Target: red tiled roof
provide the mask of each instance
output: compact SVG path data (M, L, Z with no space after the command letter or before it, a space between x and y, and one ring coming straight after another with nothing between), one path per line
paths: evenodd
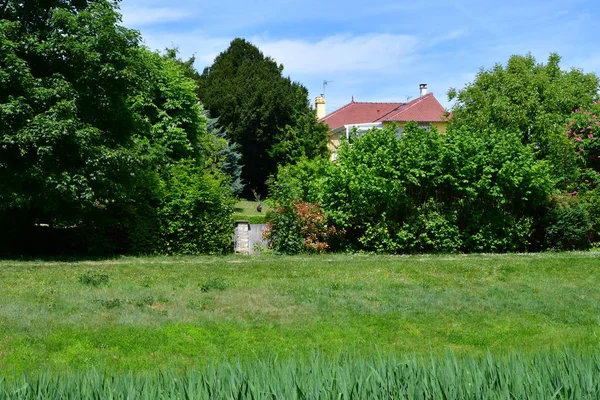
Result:
M414 100L404 105L394 112L379 121L391 121L404 122L408 121L427 122L442 122L446 111L436 98L430 93Z
M434 122L443 121L444 109L431 93L406 103L384 103L352 102L333 112L323 117L320 121L325 122L332 130L344 125L390 121L403 122L407 121L428 122Z
M352 101L352 102L329 114L322 118L321 121L326 123L331 129L335 129L341 126L351 124L370 123L375 122L380 118L401 107L405 103L378 103L356 102Z

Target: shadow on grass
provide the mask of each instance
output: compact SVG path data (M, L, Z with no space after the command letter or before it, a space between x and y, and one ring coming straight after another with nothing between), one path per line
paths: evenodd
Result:
M105 261L116 260L129 255L125 254L97 255L83 254L20 254L0 253L0 262L9 262L13 261L17 262L63 262L67 263L86 262L92 261L96 262Z

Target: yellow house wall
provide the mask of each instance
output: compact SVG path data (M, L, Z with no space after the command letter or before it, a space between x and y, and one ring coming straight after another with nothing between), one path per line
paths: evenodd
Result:
M447 131L447 122L433 122L432 121L431 126L436 127L439 133L446 133Z
M447 131L447 122L432 122L427 124L431 125L432 127L436 127L439 133L446 133ZM400 127L404 127L406 123L407 122L384 122L384 127L388 126L392 124L395 124Z
M334 152L336 151L340 144L340 135L339 133L329 132L328 139L328 147L329 151L333 153Z

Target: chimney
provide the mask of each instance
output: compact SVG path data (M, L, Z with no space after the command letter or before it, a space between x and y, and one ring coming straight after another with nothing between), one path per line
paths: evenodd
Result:
M315 97L315 105L317 117L317 119L321 119L326 116L326 101L323 95Z
M427 93L427 84L420 84L420 95L421 97L426 95Z

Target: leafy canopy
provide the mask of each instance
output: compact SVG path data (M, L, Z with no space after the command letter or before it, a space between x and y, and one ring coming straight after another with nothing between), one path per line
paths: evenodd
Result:
M231 192L226 178L214 161L218 140L207 132L207 119L195 93L196 85L176 62L144 48L137 32L123 28L114 2L71 0L22 1L8 0L0 3L0 221L8 228L2 233L9 237L12 228L24 230L43 225L87 230L89 243L100 242L91 238L110 231L113 237L137 238L138 245L126 244L118 248L149 252L164 252L167 242L171 248L186 251L221 251L228 235L217 233L212 247L205 245L202 249L182 243L192 239L176 234L193 222L213 214L215 219L204 224L208 232L223 232L211 225L217 221L224 226L229 223ZM183 221L172 234L169 227L161 225L161 215L172 215L174 210L180 213L173 221ZM185 190L171 181L185 175L190 188Z
M267 178L276 171L277 165L291 163L304 157L311 158L325 155L327 151L327 126L317 123L315 112L310 108L307 89L282 75L283 67L261 53L259 49L244 39L234 39L228 49L217 56L213 64L205 69L198 80L198 95L204 105L226 130L229 139L240 145L243 167L242 176L250 189L257 188L261 191L265 190Z
M468 84L461 90L451 89L448 93L449 99L457 101L452 110L451 125L457 127L467 127L472 130L483 132L488 130L503 131L519 135L524 144L531 144L543 156L548 154L554 136L560 134L565 120L573 111L581 106L588 107L598 98L599 82L597 75L576 69L565 71L560 68L560 56L551 53L546 64L538 63L530 53L525 56L513 55L505 66L498 64L488 70L481 69L472 83Z

